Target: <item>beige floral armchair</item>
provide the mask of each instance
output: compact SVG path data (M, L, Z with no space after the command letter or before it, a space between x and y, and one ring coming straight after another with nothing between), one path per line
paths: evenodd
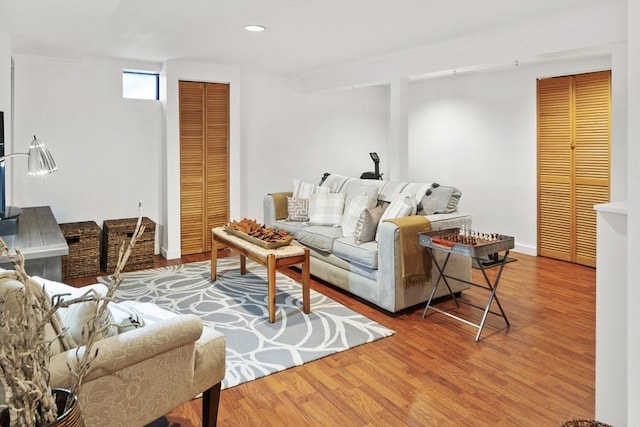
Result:
M209 328L204 328L201 320L193 315L182 315L165 319L153 324L104 339L100 342L98 355L84 381L79 397L83 417L86 426L142 426L164 415L202 392L203 401L203 427L216 425L221 382L225 372L225 340L223 335ZM53 387L67 387L71 381L66 363L75 363L75 349L54 355L51 361L51 379Z
M115 334L99 341L96 345L99 351L84 381L78 397L85 426L142 426L155 420L202 393L202 406L203 426L216 426L221 384L225 374L225 361L226 343L224 335L208 327L204 327L201 319L194 315L178 315L159 308L149 303L137 304L128 304L143 320L144 326ZM84 346L76 347L72 336L68 334L63 342L53 346L50 368L52 387L70 387L71 377L68 366L76 363L77 351L83 352ZM73 295L82 294L86 288L75 288L55 282L38 279L48 293L59 294L67 290ZM56 313L58 325L53 325L51 329L69 329L70 316ZM21 284L15 281L0 280L0 295ZM0 403L4 399L0 389Z

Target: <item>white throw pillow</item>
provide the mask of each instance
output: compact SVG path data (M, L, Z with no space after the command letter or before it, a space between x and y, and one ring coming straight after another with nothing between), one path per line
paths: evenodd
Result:
M309 206L309 222L315 225L338 226L340 225L342 219L344 208L345 195L341 193L317 193L311 195Z
M18 280L13 278L16 274L11 272L8 276L0 279L0 319L18 317L22 316L23 305L25 302L23 289L25 287L23 283ZM49 349L51 356L76 347L75 343L63 324L60 314L56 310L44 326L45 340L51 343ZM29 284L36 299L49 298L49 295L42 291L41 285L37 283L33 284L30 280ZM2 389L0 386L0 401L2 401Z
M298 179L293 179L293 198L302 199L309 199L312 194L321 193L330 193L330 187L322 187L314 184L308 183Z
M141 303L134 301L125 301L119 304L124 305L129 309L133 309L142 316L146 325L150 325L156 323L165 319L172 318L178 316L178 314L172 312L159 307L152 303Z
M414 193L409 194L400 194L394 198L384 212L380 219L380 223L386 219L396 218L414 215L416 214L417 207L417 203ZM379 226L374 240L378 241L379 237Z
M375 207L375 200L369 197L365 192L356 196L346 205L342 218L341 223L342 232L344 237L352 237L354 234L355 227L362 212L368 209Z
M378 183L383 183L383 181L353 179L346 183L342 192L346 194L345 199L345 207L347 207L352 200L354 198L363 194L366 194L369 199L373 201L374 205L377 203L379 186L383 184L371 184L371 182Z
M126 301L119 303L115 303L111 301L108 306L119 334L145 326L145 320L143 316L136 308L136 303L131 303L130 301Z
M84 345L88 340L83 336L83 332L95 315L97 302L92 301L73 304L68 307L59 309L58 311L63 324L77 345ZM33 279L42 286L47 294L52 297L58 295L65 301L80 297L89 291L94 291L100 296L105 296L107 292L107 287L102 284L95 284L77 288L68 285L34 276ZM117 335L118 331L114 323L110 310L107 309L99 320L100 327L106 327L102 338Z

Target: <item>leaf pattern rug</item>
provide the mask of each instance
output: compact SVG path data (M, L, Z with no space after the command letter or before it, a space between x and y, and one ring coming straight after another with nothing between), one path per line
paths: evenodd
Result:
M268 322L267 295L267 272L265 268L247 259L247 275L241 276L239 269L239 257L218 258L218 278L214 283L210 279L210 261L205 261L126 273L122 273L123 281L116 294L117 300L133 300L141 302L151 302L165 309L178 313L192 313L201 317L205 324L224 334L227 342L226 374L222 387L227 388L296 366L382 338L393 335L393 331L361 315L311 289L311 314L302 313L302 287L298 282L278 272L276 278L276 322L272 324Z

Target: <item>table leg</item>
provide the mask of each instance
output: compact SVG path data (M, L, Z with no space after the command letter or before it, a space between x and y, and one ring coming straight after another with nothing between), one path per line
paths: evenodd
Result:
M240 271L241 275L246 275L247 271L246 266L246 256L240 254Z
M304 261L302 267L302 283L303 305L303 312L306 314L310 313L310 259L309 250L305 248L305 252Z
M275 320L275 300L276 288L275 284L276 280L276 258L274 254L269 254L267 257L268 283L268 302L269 322L274 324Z
M210 265L211 273L211 281L215 281L217 277L217 246L214 233L211 231L212 244L211 251L211 261Z
M455 301L457 306L459 306L456 298L447 282L445 277L444 272L448 263L451 254L449 252L446 257L442 267L439 264L433 253L433 261L438 271L438 275L437 279L433 283L433 288L422 315L423 320L426 317L428 309L434 307L431 307L431 303L439 285L441 280L443 280L448 288L450 293Z
M489 312L495 313L490 310L493 301L496 301L501 314L508 328L510 324L500 303L497 296L497 287L498 287L503 269L506 262L509 251L507 250L500 264L499 270L494 281L493 286L479 258L477 261L488 287L490 291L490 295L488 300L480 323L478 326L478 331L475 340L479 341L481 333ZM494 314L501 315L496 313Z

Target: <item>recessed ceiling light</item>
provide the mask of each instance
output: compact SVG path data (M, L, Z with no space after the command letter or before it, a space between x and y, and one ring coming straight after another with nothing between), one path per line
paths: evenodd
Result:
M261 32L266 30L266 27L259 25L248 25L244 27L247 31L256 32Z

